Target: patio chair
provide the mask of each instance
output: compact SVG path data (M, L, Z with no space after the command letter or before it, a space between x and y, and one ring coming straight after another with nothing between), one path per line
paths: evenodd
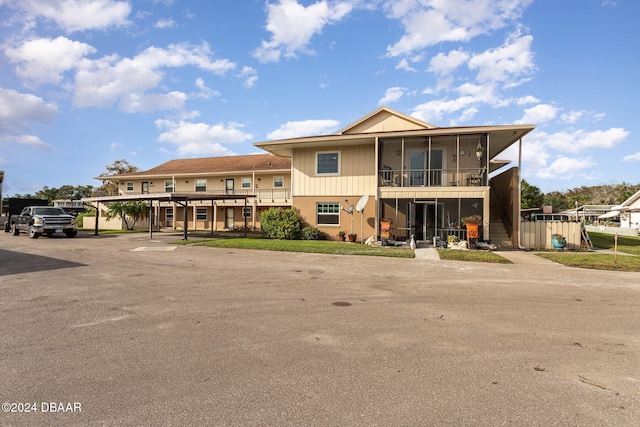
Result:
M483 178L486 168L482 167L477 173L470 173L467 177L467 185L470 186L478 186L482 185L483 181Z

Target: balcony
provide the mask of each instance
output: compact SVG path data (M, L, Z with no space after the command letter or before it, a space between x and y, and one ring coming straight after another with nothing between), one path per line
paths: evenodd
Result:
M474 168L442 169L406 170L395 170L388 168L384 168L379 171L379 187L450 187L461 186L466 187L487 185L487 179L486 168Z

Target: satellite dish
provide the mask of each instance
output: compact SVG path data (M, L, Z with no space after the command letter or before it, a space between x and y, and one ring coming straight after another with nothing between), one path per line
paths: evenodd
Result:
M365 207L368 201L369 197L369 195L365 195L361 197L356 206L356 211L361 212Z

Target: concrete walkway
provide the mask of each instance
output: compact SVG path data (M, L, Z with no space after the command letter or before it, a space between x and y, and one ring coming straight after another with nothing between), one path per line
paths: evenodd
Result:
M534 252L517 250L501 250L499 251L494 251L495 254L503 257L509 260L515 264L545 265L553 262L535 255ZM420 247L420 246L415 249L415 259L420 260L435 261L439 261L440 259L437 249L432 246L428 246Z

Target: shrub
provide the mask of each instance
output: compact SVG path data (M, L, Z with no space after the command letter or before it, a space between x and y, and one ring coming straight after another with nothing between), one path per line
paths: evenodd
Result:
M300 238L303 240L320 240L322 236L322 235L321 231L316 228L312 226L307 226L302 229L300 234Z
M262 232L264 237L274 239L295 239L300 236L302 220L297 210L293 208L286 209L278 208L270 208L262 213L260 216L260 221Z

